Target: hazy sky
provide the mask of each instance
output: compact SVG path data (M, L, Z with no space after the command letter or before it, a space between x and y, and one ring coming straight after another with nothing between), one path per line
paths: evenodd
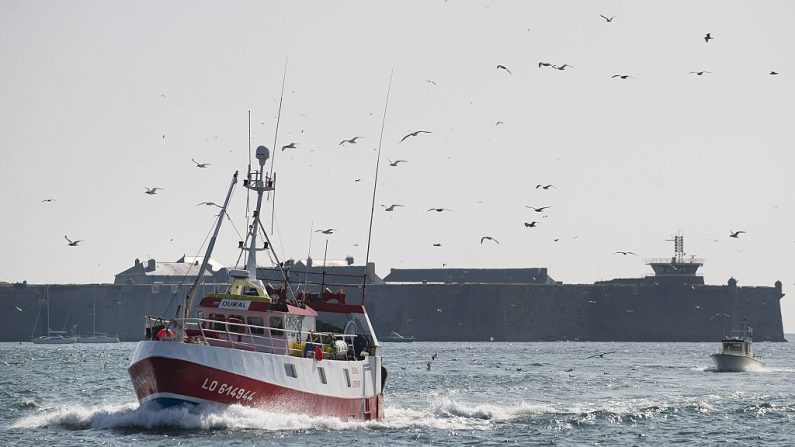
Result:
M792 107L795 81L795 3L787 1L523 2L398 1L392 2L0 1L0 180L4 218L0 222L0 280L63 283L109 282L136 259L172 260L197 253L211 225L215 208L195 205L203 201L221 201L233 172L247 165L247 110L252 111L252 144L272 146L285 59L289 57L285 94L275 158L278 183L274 242L281 258L305 258L312 228L339 228L329 239L329 257L364 259L377 144L390 70L394 75L385 132L371 256L382 276L394 267L548 267L552 277L570 284L649 274L642 259L672 255L671 235L684 233L686 253L707 259L701 271L709 284L723 284L733 275L742 286L784 284L785 294L795 286L792 258L795 253ZM234 265L238 237L233 226L225 225L214 258ZM244 229L245 189L238 187L230 212L239 231ZM791 295L782 299L785 330L795 332L795 303ZM325 237L312 235L312 256L321 259ZM538 61L574 66L563 71L538 67ZM418 129L433 131L398 143L404 134ZM339 141L361 135L360 143L341 147ZM524 205L551 206L545 213L533 213ZM479 243L482 235L493 235L501 244ZM68 248L63 235L86 242ZM153 186L166 188L153 197L143 192ZM747 230L739 239L729 239L729 230ZM379 205L405 204L390 214ZM641 257L614 255L616 250L631 250ZM385 158L409 160L390 168ZM450 208L450 213L425 212L430 207ZM558 189L537 190L537 183L554 184ZM198 170L191 159L212 164ZM612 79L613 74L630 74L632 79ZM598 15L617 16L608 24ZM298 148L279 150L292 141ZM712 71L699 77L689 71ZM537 229L523 226L536 219Z

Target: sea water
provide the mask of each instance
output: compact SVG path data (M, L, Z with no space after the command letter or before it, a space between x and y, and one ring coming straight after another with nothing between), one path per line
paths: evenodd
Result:
M283 413L274 408L208 407L156 410L140 409L126 371L135 343L100 345L34 345L30 343L0 343L0 445L26 446L133 445L137 447L169 445L211 445L215 447L261 445L597 445L795 445L795 348L792 343L754 343L754 348L767 364L761 371L742 373L714 373L709 355L718 350L719 343L618 343L553 342L533 343L468 342L446 343L385 343L384 363L389 372L384 395L386 417L379 421L361 422ZM611 351L602 358L588 356Z

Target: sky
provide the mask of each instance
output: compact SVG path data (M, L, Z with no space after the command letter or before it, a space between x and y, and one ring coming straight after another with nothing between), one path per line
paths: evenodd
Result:
M235 170L246 171L249 147L247 113L251 112L251 144L271 147L277 177L274 221L272 240L280 258L321 258L328 239L328 258L364 260L379 138L388 91L370 259L382 276L392 268L470 267L547 267L552 278L570 284L651 274L643 259L673 255L672 235L684 234L686 254L706 259L701 271L708 284L724 284L733 276L741 286L771 286L780 279L787 294L795 285L791 259L795 253L792 107L795 82L793 2L703 1L348 1L342 2L74 1L0 1L0 194L4 218L0 222L0 280L39 283L109 282L137 258L168 261L199 254L217 209L197 203L222 200ZM236 263L238 234L245 229L246 191L238 184L229 210L235 225L224 225L213 258L230 267ZM788 295L781 300L785 332L795 332L795 301ZM276 145L274 139L285 67L286 77ZM431 131L400 142L404 135L417 130ZM325 228L338 229L328 237L312 231ZM155 195L144 194L147 187L164 188ZM63 236L84 241L69 247ZM541 61L568 68L537 67ZM551 207L538 214L526 206ZM501 243L479 241L488 234ZM357 144L338 145L357 135ZM408 160L393 168L387 161ZM746 230L735 240L728 233ZM211 165L198 169L192 160Z

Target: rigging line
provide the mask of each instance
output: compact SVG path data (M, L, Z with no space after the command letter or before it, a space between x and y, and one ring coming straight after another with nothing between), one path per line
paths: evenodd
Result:
M284 279L284 283L288 285L288 289L292 291L289 286L289 282L287 276L285 272L282 264L279 260L278 255L276 255L275 250L271 249L270 251L277 262L274 264L278 267L281 274ZM257 221L259 223L259 227L262 232L265 239L270 247L274 247L273 246L261 221L258 218ZM293 302L298 302L294 294L290 297L292 298Z
M382 120L382 124L379 139L377 157L377 161L375 169L375 174L371 207L371 211L369 225L365 264L365 280L362 287L362 305L364 304L366 277L369 260L374 212L374 208L377 190L381 151L386 118L394 71L394 68L390 74L389 83Z
M251 112L249 109L248 114L248 170L249 176L251 171ZM248 219L250 207L250 190L247 190L246 209L246 213L245 217Z
M191 264L183 277L178 284L177 292L174 291L171 299L161 314L165 315L167 310L169 309L177 295L180 295L182 287L186 285L186 281L191 272L192 268L195 264ZM197 251L195 258L197 258L200 254L202 249L207 242L213 229L215 222L213 222L204 240L201 245Z
M273 151L273 156L271 160L271 167L269 175L273 180L275 185L275 177L273 173L275 166L275 158L277 151L277 140L281 114L284 92L288 63L288 59L286 56L280 98L276 127L274 136ZM274 188L273 195L271 217L271 234L274 230L275 200L276 191ZM270 193L267 198L270 199Z

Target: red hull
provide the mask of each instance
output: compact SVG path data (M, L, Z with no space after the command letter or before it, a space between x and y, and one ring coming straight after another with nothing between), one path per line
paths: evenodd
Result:
M130 366L128 370L139 401L143 403L152 401L166 405L185 403L215 402L225 404L237 404L254 407L262 407L281 411L305 413L320 416L331 416L343 419L362 419L366 420L382 418L381 396L351 399L314 394L280 386L191 362L161 357L149 357Z

